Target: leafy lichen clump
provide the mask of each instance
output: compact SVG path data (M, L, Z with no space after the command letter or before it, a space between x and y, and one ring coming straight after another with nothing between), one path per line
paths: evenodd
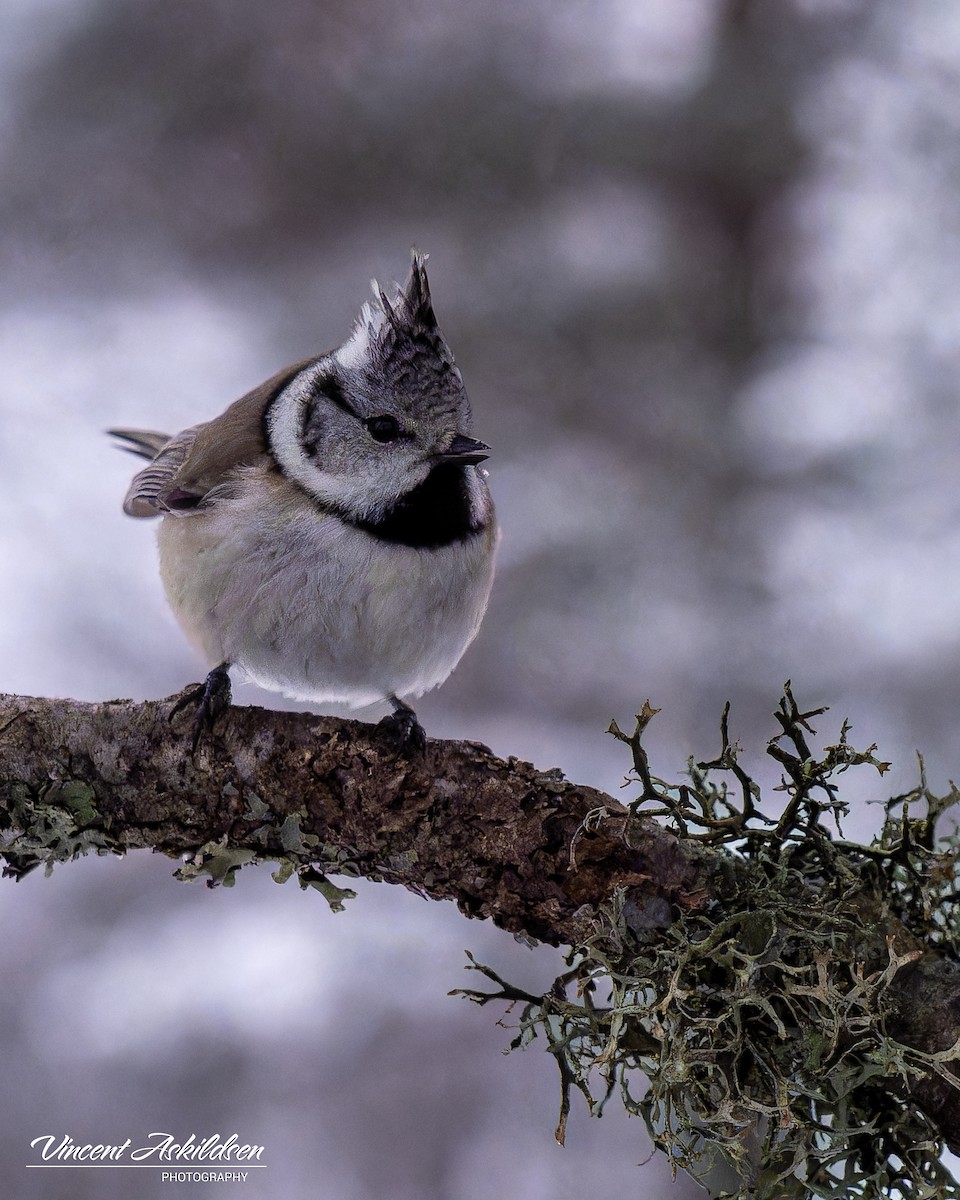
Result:
M89 784L69 780L49 782L35 792L24 785L11 787L9 809L0 823L0 853L3 857L3 874L20 878L41 864L50 875L55 863L69 860L91 852L97 854L120 853L98 811L94 789Z
M655 1144L680 1168L707 1182L712 1194L770 1200L792 1197L960 1197L960 1189L941 1161L942 1145L935 1127L910 1099L910 1082L932 1073L959 1087L950 1065L960 1059L960 1044L937 1054L912 1049L890 1033L900 1020L894 981L931 949L960 960L960 916L957 911L960 840L955 832L936 845L936 819L960 798L955 788L942 798L930 794L923 773L914 791L887 801L884 828L869 846L844 839L837 777L854 765L870 765L882 775L889 765L849 744L846 722L837 742L813 753L810 721L824 711L800 712L788 683L776 715L780 726L767 751L780 765L786 802L777 818L760 811L760 788L741 766L723 714L721 755L709 762L689 762L685 781L673 785L653 776L640 738L656 710L645 704L632 735L610 729L634 754L629 782L640 785L631 820L654 815L666 820L680 839L699 842L713 866L711 898L652 918L619 889L597 916L592 936L570 953L568 970L543 997L523 992L471 960L498 990L463 992L478 1003L507 999L519 1012L514 1048L542 1037L560 1067L562 1094L558 1140L562 1141L572 1091L578 1088L595 1114L617 1093L628 1111L643 1118Z

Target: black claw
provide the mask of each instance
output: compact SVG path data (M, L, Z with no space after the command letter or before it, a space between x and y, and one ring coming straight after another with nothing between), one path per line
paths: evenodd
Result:
M377 727L396 747L398 754L404 753L409 757L423 755L426 749L426 734L413 709L393 695L388 698L394 706L394 712L379 720Z
M182 710L192 705L197 705L192 728L192 750L195 754L204 732L210 733L217 720L229 709L231 702L231 687L229 675L229 664L221 663L208 674L205 682L194 687L182 695L170 712L169 721L173 719Z

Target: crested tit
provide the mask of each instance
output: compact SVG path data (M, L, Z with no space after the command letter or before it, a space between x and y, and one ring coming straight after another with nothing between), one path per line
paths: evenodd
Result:
M492 584L497 530L482 463L490 448L470 435L471 412L461 375L436 323L423 257L415 252L410 278L391 300L374 282L374 301L364 305L351 336L339 349L291 365L231 405L222 415L173 435L126 429L110 430L129 450L151 460L132 480L122 507L132 517L159 518L160 571L169 602L185 633L213 667L206 682L179 702L199 701L193 745L230 702L229 669L236 666L259 685L301 700L365 705L387 699L395 711L381 723L407 743L423 747L424 734L404 696L417 696L445 681L478 631Z

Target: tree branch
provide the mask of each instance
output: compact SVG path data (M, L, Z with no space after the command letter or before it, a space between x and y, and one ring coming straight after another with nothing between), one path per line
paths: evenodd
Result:
M401 884L431 899L453 899L468 917L488 917L502 927L553 944L576 944L587 933L597 905L617 886L628 888L638 904L689 903L704 893L697 863L672 835L647 821L640 824L630 847L620 837L628 811L612 797L515 759L504 762L479 743L429 741L425 757L408 762L369 725L353 721L252 708L232 708L191 758L185 726L167 721L178 696L156 702L119 701L95 704L0 695L0 810L0 826L27 828L27 837L0 843L9 873L17 875L39 863L69 856L70 845L120 853L146 847L176 858L217 842L228 850ZM43 851L44 828L61 835ZM620 819L621 825L595 819L603 811Z
M174 857L195 856L186 873L208 872L212 881L229 882L237 867L258 858L277 858L309 884L329 871L398 883L432 899L453 899L467 916L490 918L502 928L553 944L580 945L596 931L599 912L619 889L633 930L655 931L669 925L673 915L723 902L738 885L734 855L677 837L593 788L570 783L556 770L544 772L519 759L500 760L479 743L429 741L423 759L400 758L371 726L347 720L234 707L192 757L186 727L168 720L177 697L155 702L93 703L0 695L0 855L10 876L91 850L118 853L146 847ZM960 966L921 943L889 914L864 914L865 969L906 954L914 961L892 975L895 1019L888 1035L926 1053L947 1051L960 1038ZM945 1059L941 1069L907 1082L907 1092L955 1150L960 1148L960 1098L955 1063Z

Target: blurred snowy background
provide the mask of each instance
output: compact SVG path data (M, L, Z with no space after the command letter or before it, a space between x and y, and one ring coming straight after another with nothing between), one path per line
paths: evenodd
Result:
M732 728L758 760L785 677L803 704L830 703L829 733L844 715L896 765L888 781L853 780L853 832L866 833L879 814L861 803L911 786L919 747L936 787L959 770L960 628L960 244L960 8L950 0L418 0L274 0L9 0L0 9L0 497L0 687L93 699L167 695L203 673L164 607L150 529L119 512L134 461L113 451L100 431L115 423L175 430L211 415L284 364L342 341L373 277L403 277L412 243L428 252L436 309L470 391L504 530L498 585L481 636L447 686L417 706L430 734L474 739L615 790L628 763L604 730L613 715L626 725L645 696L663 708L648 741L661 774L717 749L721 703L733 701ZM683 1199L700 1193L653 1158L640 1122L575 1113L563 1152L552 1143L558 1091L552 1059L537 1049L507 1057L494 1015L445 996L463 983L464 947L522 984L547 987L561 960L394 888L366 886L344 916L260 871L243 871L233 892L176 884L169 861L140 856L80 863L0 889L3 985L0 989L0 1174L6 1195L107 1200L133 1194L126 1172L24 1172L28 1139L49 1132L95 1142L158 1131L230 1134L267 1146L270 1165L243 1194L288 1200L558 1200L600 1193ZM160 1195L160 1182L140 1171L135 1194ZM245 687L240 702L277 702Z

